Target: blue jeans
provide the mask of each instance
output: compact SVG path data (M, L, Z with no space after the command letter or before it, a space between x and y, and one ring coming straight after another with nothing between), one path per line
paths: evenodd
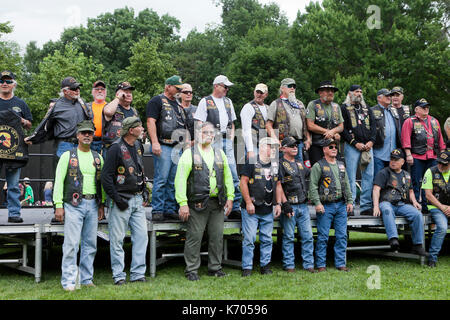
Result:
M77 256L80 245L81 247L79 268L80 276L80 284L89 284L93 282L94 266L94 260L97 249L98 206L95 199L91 200L83 199L80 204L76 207L64 202L65 217L64 230L63 255L61 268L62 272L61 283L63 288L76 285L76 281L78 269L77 264Z
M400 203L400 204L395 206L389 202L383 201L379 205L387 235L388 239L394 238L398 238L398 233L395 221L395 216L401 216L406 218L408 222L411 226L412 232L412 243L415 245L423 243L424 231L424 225L422 213L413 206L409 204Z
M152 195L152 213L168 213L175 214L178 210L175 198L175 192L174 183L177 167L177 163L172 162L172 152L175 147L161 144L161 152L160 156L153 155L154 163L154 177Z
M374 177L374 168L373 151L372 148L370 152L372 159L365 169L361 174L361 184L360 207L361 212L372 208L372 192ZM361 151L360 151L346 142L344 151L347 174L349 179L353 199L353 203L355 203L356 195L356 175L360 160L361 156Z
M430 246L429 251L430 256L428 260L436 262L439 253L442 247L443 242L445 237L447 233L448 223L448 218L441 210L437 209L431 209L430 211L433 221L436 225L436 229L433 235Z
M269 264L271 260L272 247L273 215L272 213L264 214L256 214L250 215L245 209L241 209L242 219L242 230L243 234L242 249L242 269L252 269L253 265L253 260L256 237L258 226L259 228L260 254L260 266L263 267Z
M7 185L7 201L8 217L20 217L20 211L21 207L20 200L20 192L19 183L21 168L11 168L5 167L5 177ZM4 164L0 163L0 171L3 165Z
M146 268L146 255L148 239L148 235L147 222L144 208L142 204L143 202L141 195L134 195L128 202L129 208L124 211L120 211L116 204L113 205L109 218L110 249L111 261L111 265L114 282L127 279L124 270L124 258L125 254L123 248L123 244L128 226L131 232L132 252L132 257L130 271L130 281L135 281L145 276Z
M77 144L71 143L66 141L62 141L58 144L56 152L56 155L59 159L62 155L62 154L75 148L79 145Z
M336 239L334 247L334 257L335 267L337 268L346 266L347 231L347 218L346 205L343 201L339 202L327 204L323 204L325 211L323 214L317 214L317 229L318 233L316 245L316 266L319 268L326 267L326 259L327 247L329 236L329 232L332 224L334 221L335 237Z
M313 255L314 243L309 211L307 204L299 204L297 205L291 205L294 212L294 217L290 218L283 214L281 216L280 221L283 229L282 246L282 251L283 257L282 261L284 269L291 269L295 268L294 251L295 229L296 225L301 238L301 249L303 265L304 269L314 268L314 257Z
M377 173L386 167L389 166L389 161L385 161L375 157L373 158L374 166L374 178L376 177Z
M437 161L435 159L423 160L419 160L414 158L414 163L411 167L411 178L415 196L418 203L420 200L419 196L421 195L421 204L424 212L427 212L427 203L424 190L421 191L422 179L426 171L430 168L437 165Z
M233 144L233 141L228 139L222 138L222 148L224 152L227 157L228 164L233 178L233 182L235 189L235 197L233 203L232 211L241 211L240 205L242 197L239 187L239 177L237 173L237 167L235 159ZM216 143L214 146L218 146Z

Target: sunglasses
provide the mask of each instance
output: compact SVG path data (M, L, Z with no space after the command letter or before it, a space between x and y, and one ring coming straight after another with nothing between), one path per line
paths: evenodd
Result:
M221 86L227 90L229 90L229 87L223 84L219 84L219 86Z
M190 91L181 91L182 94L191 94L194 92Z
M90 135L88 136L93 135L94 135L94 132L90 131L81 131L80 134L83 135Z
M296 89L296 84L291 84L287 85L287 88L292 88Z
M259 90L256 90L256 93L260 94L264 94L265 93Z
M6 83L7 84L12 84L15 82L12 80L6 80L0 79L0 84Z
M298 148L298 145L294 144L295 145L288 145L284 147L291 148Z
M330 145L329 147L328 145L328 149L333 150L333 149L337 149L337 146Z

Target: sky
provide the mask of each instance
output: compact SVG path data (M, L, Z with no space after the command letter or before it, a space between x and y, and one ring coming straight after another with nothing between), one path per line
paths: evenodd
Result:
M72 3L60 1L45 0L35 1L15 0L13 1L2 1L0 15L0 23L10 21L15 31L2 37L2 39L15 41L20 45L23 53L29 41L36 41L39 47L50 40L57 41L65 28L80 25L86 26L88 18L94 18L103 13L127 6L133 8L136 14L146 8L156 11L160 16L167 14L178 19L181 25L179 35L184 38L195 27L199 32L203 32L208 24L217 24L221 22L221 8L216 6L213 0L171 0L167 1L155 0L129 0L125 1L117 0L77 0ZM267 4L271 2L277 3L288 18L291 24L295 19L298 11L305 12L305 7L311 0L258 0L262 4Z

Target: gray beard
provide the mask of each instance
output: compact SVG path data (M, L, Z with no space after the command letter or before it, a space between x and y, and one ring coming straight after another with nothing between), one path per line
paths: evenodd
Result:
M297 103L297 100L294 92L290 92L292 93L289 93L288 100L293 103Z

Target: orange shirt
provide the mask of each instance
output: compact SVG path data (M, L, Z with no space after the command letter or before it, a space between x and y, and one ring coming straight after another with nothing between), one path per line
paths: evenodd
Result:
M96 137L102 137L102 115L103 107L107 104L106 101L104 103L100 104L98 104L94 101L92 104L92 108L94 116L94 124L96 129L95 134Z

